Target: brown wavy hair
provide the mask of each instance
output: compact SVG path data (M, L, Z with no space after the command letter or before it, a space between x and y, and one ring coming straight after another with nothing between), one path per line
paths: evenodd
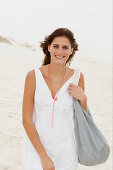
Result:
M44 60L42 62L42 66L49 64L50 64L51 59L50 52L48 50L48 45L50 45L54 39L55 38L59 36L63 36L67 37L70 41L71 45L71 48L73 48L73 53L71 54L66 62L66 65L70 66L72 60L74 56L76 51L78 51L78 43L77 45L76 41L74 37L74 34L67 28L59 28L57 29L52 33L49 35L45 37L44 41L40 42L40 47L42 48L44 55Z

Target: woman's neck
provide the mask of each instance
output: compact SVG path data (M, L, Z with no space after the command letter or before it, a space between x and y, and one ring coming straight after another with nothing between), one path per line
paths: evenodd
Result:
M51 77L55 78L54 77L56 78L61 77L62 77L63 73L64 75L65 69L66 69L68 68L64 65L56 64L58 65L54 64L50 64L52 63L48 64L49 70L51 74Z

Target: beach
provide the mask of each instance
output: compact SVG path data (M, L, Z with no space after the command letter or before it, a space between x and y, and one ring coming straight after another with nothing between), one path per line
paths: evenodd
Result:
M22 142L23 136L22 113L22 104L24 88L25 78L28 71L41 66L41 62L43 58L42 53L38 53L38 51L33 51L32 49L28 49L23 47L19 47L18 45L13 45L11 46L3 43L0 47L1 54L0 55L0 76L1 80L0 87L0 120L0 170L23 170L22 159ZM85 83L85 92L87 97L88 105L91 111L96 124L101 131L104 135L108 142L110 146L110 151L111 149L110 155L108 159L105 163L92 167L87 167L79 164L77 170L111 170L113 166L112 163L112 148L113 150L112 141L112 132L113 128L112 127L112 64L109 62L95 60L90 58L90 59L79 57L75 57L70 67L73 68L79 68L84 75Z

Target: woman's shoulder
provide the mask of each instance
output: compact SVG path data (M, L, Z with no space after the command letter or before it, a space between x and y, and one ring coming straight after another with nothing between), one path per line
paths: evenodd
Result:
M35 69L31 69L33 70L28 71L26 75L26 78L30 80L36 79L35 78Z
M35 74L35 69L31 69L33 70L28 71L26 75L25 83L31 87L35 88L36 81Z
M80 72L80 75L78 85L79 86L83 89L84 92L85 90L85 83L84 76L82 72Z
M24 95L29 96L34 96L36 87L35 73L35 71L33 70L29 70L31 71L28 71L25 78L24 91Z

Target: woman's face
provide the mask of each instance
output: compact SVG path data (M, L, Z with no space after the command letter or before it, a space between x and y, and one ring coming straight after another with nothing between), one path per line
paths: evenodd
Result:
M55 38L54 39L50 45L48 46L48 50L50 53L51 58L51 62L54 63L65 64L71 54L72 54L73 50L71 47L71 44L68 38L64 36L60 36Z

